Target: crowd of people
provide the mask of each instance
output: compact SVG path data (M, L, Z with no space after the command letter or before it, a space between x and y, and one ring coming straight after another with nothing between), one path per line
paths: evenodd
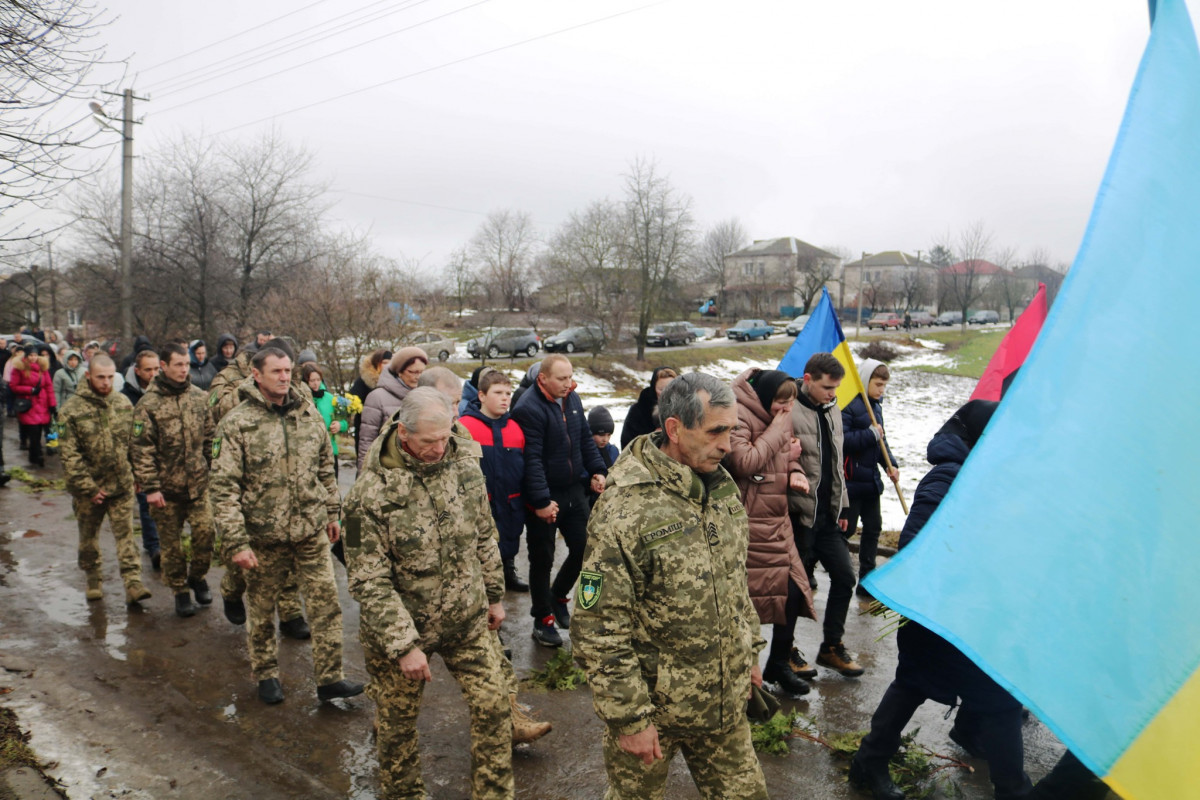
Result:
M540 646L559 648L567 629L606 731L603 749L611 799L662 797L672 756L681 750L703 797L766 798L765 780L751 741L746 701L764 688L781 696L803 697L822 667L852 679L865 671L842 642L850 601L876 563L883 473L895 480L898 468L886 444L882 403L890 375L886 364L865 359L858 370L866 393L841 411L836 397L845 369L830 353L814 354L800 377L752 367L728 384L704 373L657 368L624 421L618 450L613 416L603 405L584 411L569 358L553 353L531 368L518 386L501 370L481 366L466 382L413 346L365 356L350 392L361 401L361 414L342 417L315 354L263 329L243 346L231 333L220 336L212 359L203 340L152 343L141 336L120 364L95 341L77 352L61 341L4 343L6 394L32 465L44 466L43 440L55 433L67 490L73 498L88 602L104 600L99 531L106 516L114 536L126 603L149 599L133 527L136 506L143 546L183 619L215 601L206 578L215 556L225 568L219 589L226 619L245 628L250 666L262 703L283 702L276 634L310 640L319 701L369 694L375 703L382 798L425 797L415 725L434 653L461 686L470 711L471 785L474 798L513 798L512 744L539 740L551 727L527 714L501 633L505 592L530 593L530 635ZM997 797L1099 797L1096 780L1069 756L1056 779L1033 787L1022 766L1019 703L946 642L914 623L901 627L900 663L851 769L851 781L875 798L902 799L886 768L906 724L925 698L961 707L951 737L989 763ZM978 401L964 406L929 445L934 469L921 484L900 544L918 534L995 409ZM342 614L333 561L344 564L350 596L357 601L368 685L346 679L342 668ZM813 663L793 644L800 619L818 619L813 599L818 562L829 576L821 643ZM356 481L344 499L338 487L338 439L355 444ZM861 519L862 539L856 571L847 541ZM528 556L527 581L516 564L523 536ZM556 573L553 564L559 535L567 551Z

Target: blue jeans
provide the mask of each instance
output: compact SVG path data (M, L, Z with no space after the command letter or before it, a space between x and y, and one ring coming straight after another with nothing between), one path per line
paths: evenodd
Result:
M159 536L156 524L150 514L146 494L138 492L136 496L139 512L141 526L143 546L146 552L152 555L160 550Z

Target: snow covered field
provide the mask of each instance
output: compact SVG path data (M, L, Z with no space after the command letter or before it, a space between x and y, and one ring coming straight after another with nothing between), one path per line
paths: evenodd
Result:
M889 364L893 374L884 399L884 425L892 450L900 465L900 485L910 501L917 485L930 467L925 457L927 442L957 408L967 401L977 382L973 379L922 372L910 367L950 365L954 358L941 352L941 342L917 339L921 347L900 348L903 354ZM615 390L609 381L591 376L582 368L574 373L582 402L587 411L598 405L607 406L616 423L615 442L619 443L622 424L633 400L614 396ZM705 371L729 382L750 367L773 369L778 363L737 360L722 360L706 367ZM884 530L899 530L903 525L904 515L894 488L887 479L881 505ZM645 386L651 373L626 370ZM509 371L515 381L519 381L522 371Z

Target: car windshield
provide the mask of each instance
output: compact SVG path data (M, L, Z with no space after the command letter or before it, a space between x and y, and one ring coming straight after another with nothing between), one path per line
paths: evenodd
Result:
M739 320L735 327L752 327L756 325L756 321L752 320Z

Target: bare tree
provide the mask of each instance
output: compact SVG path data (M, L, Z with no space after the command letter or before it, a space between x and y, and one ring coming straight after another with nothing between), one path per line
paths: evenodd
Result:
M992 236L980 220L963 229L958 235L953 248L940 244L948 251L954 252L960 260L941 273L942 288L948 301L953 308L961 310L962 316L961 326L965 330L970 307L980 299L987 282L988 263L987 258L992 246Z
M537 239L531 216L527 213L506 209L492 212L474 235L470 244L470 250L485 289L494 306L498 298L507 310L524 307L528 286L528 279Z
M5 122L0 128L0 216L7 219L0 231L0 243L29 239L43 232L11 221L10 210L20 207L44 207L71 181L96 168L95 159L90 167L76 158L100 132L90 120L84 104L107 84L93 78L100 71L113 71L112 79L122 77L117 65L105 62L105 49L95 41L99 31L109 22L95 5L85 0L25 0L0 3L0 93Z
M919 263L915 266L904 270L899 277L898 294L899 301L897 311L916 309L928 302L930 291L930 281Z
M676 190L668 179L658 173L656 163L638 158L625 176L625 198L624 203L627 228L629 260L635 276L637 323L637 360L644 360L647 331L675 276L676 271L689 259L695 236L690 197Z
M795 285L793 296L799 294L801 302L801 314L807 314L812 304L819 297L823 287L836 276L838 260L810 253L796 255L797 264L793 274Z
M718 314L724 314L726 305L726 290L729 280L729 272L725 260L728 255L741 249L748 243L749 237L738 218L733 217L716 223L707 231L697 251L698 272L701 279L715 286Z
M568 309L573 301L578 310L578 317L600 329L603 339L602 347L618 339L629 309L629 293L627 287L631 279L631 272L627 258L629 239L622 208L613 202L603 200L594 202L580 212L573 212L551 240L547 266L554 270L567 289L559 293ZM593 349L593 357L601 348Z
M444 289L448 298L453 302L457 312L457 318L461 320L463 311L476 295L479 290L479 283L469 256L465 248L458 248L451 253L443 273Z

